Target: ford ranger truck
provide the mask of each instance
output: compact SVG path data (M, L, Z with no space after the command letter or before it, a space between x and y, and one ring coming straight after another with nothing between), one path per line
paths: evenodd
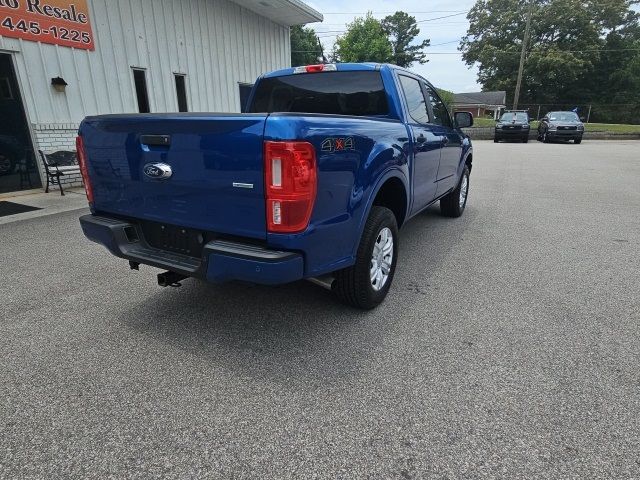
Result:
M452 117L433 86L422 77L395 66L375 64L323 64L284 69L260 76L252 90L246 114L190 113L128 114L87 117L81 124L77 141L78 156L91 213L79 219L85 235L137 269L143 264L166 270L157 277L161 286L176 286L188 276L215 282L236 280L268 285L283 284L303 279L322 280L342 302L364 309L374 308L387 296L398 261L399 227L438 200L443 215L457 218L464 212L468 197L472 157L471 141L460 129L474 123L470 113L458 112Z

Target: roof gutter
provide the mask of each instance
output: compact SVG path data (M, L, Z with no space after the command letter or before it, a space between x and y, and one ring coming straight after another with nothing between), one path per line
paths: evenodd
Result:
M313 18L312 20L305 23L323 22L324 18L323 15L305 3L299 0L287 0L291 5L300 10L305 14Z
M261 1L249 0L230 0L241 7L251 11L276 23L288 27L323 21L323 15L302 1L300 0L265 0Z

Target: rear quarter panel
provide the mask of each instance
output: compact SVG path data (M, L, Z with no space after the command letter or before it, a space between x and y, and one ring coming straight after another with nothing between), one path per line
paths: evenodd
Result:
M305 276L321 275L353 264L363 223L375 194L384 180L393 176L398 177L404 184L409 193L409 140L406 126L398 120L356 117L341 117L325 115L283 114L272 114L267 120L265 131L265 141L302 140L310 142L317 152L318 174L318 192L310 224L304 233L292 235L268 234L267 243L275 248L302 251L305 255ZM344 142L345 148L335 149L338 141Z

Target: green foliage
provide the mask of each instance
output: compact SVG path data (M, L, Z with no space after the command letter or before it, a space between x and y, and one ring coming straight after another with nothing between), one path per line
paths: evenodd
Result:
M334 61L343 62L370 62L387 63L392 61L393 55L392 45L380 21L376 19L369 13L364 17L357 18L347 26L347 31L344 35L337 38L332 57Z
M436 88L438 94L449 110L452 111L452 105L454 101L454 93L447 90Z
M629 8L638 1L624 0L529 0L534 2L531 29L531 36L526 55L521 103L613 103L616 98L623 102L638 101L640 78L635 66L640 66L639 50L629 50L614 52L603 51L639 48L638 15ZM521 0L478 0L468 15L470 26L460 48L467 65L477 64L479 71L479 81L486 90L507 90L508 97L512 98L516 82L520 52L524 33L528 3Z
M406 13L398 10L395 14L385 17L381 22L383 28L390 40L392 49L392 55L391 62L398 66L407 68L416 62L423 64L427 62L426 55L424 49L429 46L430 40L424 40L418 44L412 45L420 30L417 25L415 17L411 16Z
M318 41L316 33L312 28L297 26L293 26L290 31L291 49L291 66L298 66L318 63L318 59L322 57L322 48Z

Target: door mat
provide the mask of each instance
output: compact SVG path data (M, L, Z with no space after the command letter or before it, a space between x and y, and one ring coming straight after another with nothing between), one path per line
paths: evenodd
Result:
M7 201L0 201L0 217L18 214L32 211L41 210L41 208L34 207Z

